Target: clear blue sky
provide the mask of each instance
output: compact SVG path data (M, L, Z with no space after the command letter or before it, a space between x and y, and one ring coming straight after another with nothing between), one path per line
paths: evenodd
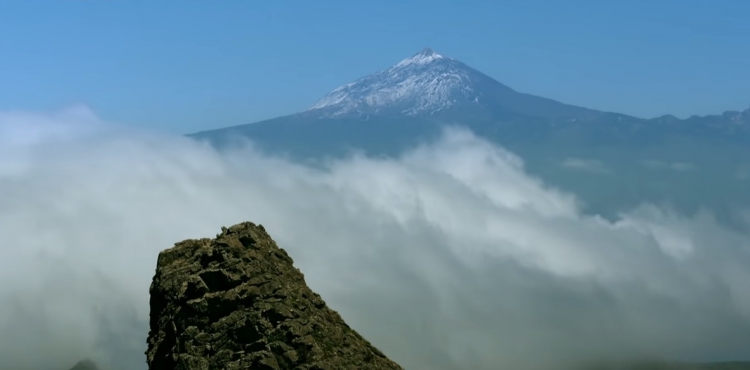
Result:
M252 122L302 110L336 86L393 64L427 46L470 65L518 90L592 108L649 117L669 113L681 116L745 109L750 103L750 1L708 0L470 1L410 0L386 1L320 0L316 1L70 0L0 0L0 110L52 110L75 104L87 104L105 119L177 132L186 132Z

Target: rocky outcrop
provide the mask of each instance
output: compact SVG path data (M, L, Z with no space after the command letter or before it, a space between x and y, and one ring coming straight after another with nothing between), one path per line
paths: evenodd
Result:
M149 369L264 369L333 370L356 369L401 369L345 323L338 313L329 308L320 296L309 289L302 274L284 250L278 247L261 225L242 223L223 230L215 239L186 240L160 253L155 276L150 289L150 329L146 354Z

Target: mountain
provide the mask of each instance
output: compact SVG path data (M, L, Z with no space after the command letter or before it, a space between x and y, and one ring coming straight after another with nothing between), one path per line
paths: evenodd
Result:
M672 137L710 137L747 142L750 137L750 109L713 116L693 117L683 120L670 116L649 119L573 106L550 99L519 92L457 60L447 57L428 48L385 69L334 89L303 112L259 122L195 133L187 136L210 141L221 148L240 138L250 138L263 148L273 152L285 152L301 158L341 154L354 147L373 153L392 154L419 141L436 135L442 125L461 125L488 139L511 147L531 141L552 140L570 145L609 145L614 144L647 145Z
M292 258L271 239L262 226L246 222L224 229L215 239L185 240L159 254L156 271L150 290L150 327L147 355L148 369L264 369L268 370L297 369L339 369L398 370L402 369L346 324L339 314L328 307L321 297L308 287L301 272L294 267Z
M521 93L458 61L444 56L427 48L387 69L365 77L335 89L309 108L307 113L320 118L361 118L371 116L393 116L420 117L440 115L460 118L473 117L496 118L512 116L560 119L592 119L603 116L601 112L567 105L548 99Z
M750 109L682 119L669 115L648 119L578 107L517 91L459 61L426 49L389 67L335 89L302 112L259 122L190 134L192 138L207 141L222 149L240 145L249 137L261 150L316 164L320 158L345 155L355 150L378 156L393 156L422 142L434 140L446 125L466 127L478 136L512 151L523 158L528 172L555 186L581 196L587 211L614 217L618 212L643 202L665 202L678 209L688 212L706 206L712 209L729 209L742 205L750 207L750 197L745 180L750 178ZM569 163L596 163L600 168L596 172Z

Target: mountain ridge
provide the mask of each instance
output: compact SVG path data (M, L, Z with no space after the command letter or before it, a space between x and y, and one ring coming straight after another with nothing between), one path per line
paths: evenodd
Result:
M354 118L371 115L400 115L420 117L438 114L450 110L458 110L459 114L451 114L455 116L467 115L468 110L483 111L486 116L500 118L517 114L532 117L578 119L588 119L608 113L566 104L553 100L519 92L483 73L455 59L441 55L428 47L418 53L397 63L389 68L368 75L334 89L304 112L323 118Z
M339 86L302 111L274 118L188 134L194 137L203 136L207 133L236 128L247 125L272 123L280 118L293 117L302 120L339 119L365 121L377 117L399 117L434 118L452 121L469 120L501 121L523 119L538 119L552 121L557 124L608 120L615 123L623 121L672 125L676 123L706 120L712 122L725 121L734 125L750 125L750 108L743 111L730 110L719 114L700 116L696 115L683 119L668 114L651 118L642 118L620 113L586 108L560 102L556 100L518 91L475 69L455 59L440 54L429 48L425 48L420 52L398 62L392 66Z
M640 146L653 144L676 137L709 139L745 143L750 142L750 109L706 116L693 116L683 120L669 115L648 119L570 105L551 99L520 92L461 62L427 48L385 69L368 75L336 88L301 112L248 124L243 124L188 134L191 138L208 141L219 148L243 138L250 138L260 147L272 152L288 152L301 157L341 154L353 148L363 149L374 154L393 154L435 135L446 125L464 126L478 135L501 145L513 147L518 141L561 140L571 146L620 144Z

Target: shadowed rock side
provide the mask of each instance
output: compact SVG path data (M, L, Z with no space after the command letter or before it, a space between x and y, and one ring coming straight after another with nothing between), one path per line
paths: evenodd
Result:
M293 266L293 261L284 250L278 247L262 226L247 222L225 229L214 239L186 240L160 253L155 276L150 289L150 329L146 354L149 369L318 369L401 369L345 323L338 313L327 307L321 297L309 289L301 272Z

